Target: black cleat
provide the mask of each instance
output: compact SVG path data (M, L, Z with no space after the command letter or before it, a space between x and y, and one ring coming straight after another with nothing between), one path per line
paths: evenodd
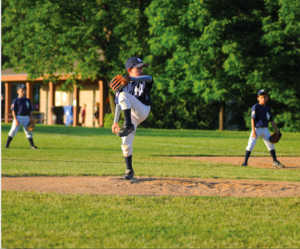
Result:
M244 163L240 166L246 167L247 166L247 162L242 162Z
M134 125L132 124L129 126L128 127L125 123L123 126L123 127L117 134L118 137L125 137L134 132L135 130Z
M9 148L9 146L5 145L4 148Z
M283 166L279 161L274 161L273 163L273 167L280 168L285 168L284 164Z
M31 149L37 149L39 147L35 146L31 146Z
M127 169L125 172L124 176L123 174L123 179L126 180L130 180L134 177L134 173L133 169Z

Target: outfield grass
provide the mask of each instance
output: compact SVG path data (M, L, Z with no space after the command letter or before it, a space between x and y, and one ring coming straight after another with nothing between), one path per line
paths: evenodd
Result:
M151 247L160 248L199 247L210 248L214 247L231 248L259 247L300 248L300 198L245 198L223 197L153 197L131 196L108 196L43 194L23 192L3 191L2 196L2 247L9 248L107 248L134 248Z
M32 151L22 129L13 140L9 149L3 149L11 125L2 124L2 176L47 176L92 175L96 176L107 175L120 175L124 172L125 164L120 145L121 139L112 134L111 129L37 125L34 135L34 140L39 149ZM219 131L166 130L145 129L138 129L133 146L133 165L137 176L194 177L228 179L252 179L282 181L300 181L300 170L273 170L250 167L244 168L226 164L218 163L171 159L162 156L244 156L245 148L248 141L249 132ZM283 138L276 146L277 156L300 156L300 133L284 133ZM270 156L261 138L257 144L252 156Z
M64 195L54 193L44 194L29 192L2 191L2 248L86 248L163 247L167 248L214 247L230 248L255 247L300 248L300 198L245 198L223 197L168 197L122 196ZM121 140L111 133L109 129L37 125L34 135L34 140L39 149L31 150L27 139L21 130L13 140L10 149L3 149L11 125L2 124L2 176L23 176L120 175L124 172L125 165L120 146ZM177 160L164 157L169 156L243 156L250 132L231 132L139 129L135 138L133 159L136 175L148 176L193 177L231 179L252 179L278 181L299 181L300 170L274 170L251 167L240 167L226 164L186 160ZM300 133L284 133L283 138L276 147L277 156L300 156ZM260 139L252 156L269 156L268 150Z

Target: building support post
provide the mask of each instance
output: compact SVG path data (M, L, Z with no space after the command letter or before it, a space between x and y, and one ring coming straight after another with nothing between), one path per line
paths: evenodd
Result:
M52 117L53 113L51 112L52 106L53 108L55 104L54 100L55 102L54 88L54 84L51 82L49 82L49 95L48 112L48 124L50 125L54 125L53 120L52 122Z
M11 106L12 102L11 97L12 90L11 92L12 86L12 84L10 83L5 83L5 114L4 112L5 123L7 123L10 121L8 120L11 116L10 117L11 112Z
M106 99L108 96L107 85L101 80L102 81L98 81L99 86L100 102L99 119L99 121L100 127L104 127L104 117L107 110L106 103Z
M79 89L75 84L73 91L73 126L78 126L79 124Z
M30 99L30 100L33 105L33 83L27 82L26 83L26 98Z

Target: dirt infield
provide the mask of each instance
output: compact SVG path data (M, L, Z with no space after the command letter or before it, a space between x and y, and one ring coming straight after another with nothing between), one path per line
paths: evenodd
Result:
M178 159L187 159L192 160L207 161L219 163L230 164L239 166L243 163L244 159L244 157L210 157L201 156L197 157L171 157L169 158ZM269 157L250 157L248 161L248 166L263 168L275 169L278 170L278 169L273 167L272 164L272 160L271 156ZM300 157L278 157L278 160L286 167L281 170L288 169L300 169Z
M111 195L135 195L158 196L164 195L167 196L209 196L264 197L291 197L300 196L300 182L281 182L250 180L228 180L212 179L190 178L169 178L147 177L136 177L132 180L126 181L119 177L79 177L71 176L69 177L2 177L2 190L33 191L45 193L48 192L55 192L65 194L88 194ZM300 169L300 157L280 157L279 161L287 167L281 169L277 169L272 166L272 159L268 157L250 157L248 164L250 166L277 170L296 169ZM184 159L206 161L236 165L240 166L244 159L243 157L169 157L175 159Z
M45 193L48 192L55 192L65 194L86 194L109 195L123 195L168 196L208 196L263 197L293 197L300 196L300 182L277 182L253 180L230 180L210 179L188 178L168 178L146 177L136 177L135 179L127 181L120 178L122 177L75 177L2 177L2 190L33 191Z

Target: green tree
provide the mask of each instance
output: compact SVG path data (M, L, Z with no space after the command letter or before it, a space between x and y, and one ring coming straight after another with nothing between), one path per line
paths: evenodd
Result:
M251 0L247 1L231 0L215 1L167 0L100 0L65 0L4 0L1 5L5 6L2 17L2 40L3 54L11 59L4 66L27 71L32 79L41 76L55 83L58 77L68 72L74 72L63 87L71 87L80 76L82 79L102 77L108 82L116 74L125 73L124 63L130 56L138 56L150 63L152 67L144 71L154 76L155 82L152 93L154 103L150 117L144 125L165 128L215 128L219 117L219 128L224 129L224 113L231 113L232 118L226 123L239 124L241 129L246 127L244 116L251 106L256 103L256 91L262 87L271 92L270 104L279 126L286 130L300 130L300 102L299 76L300 3L296 0Z
M192 90L193 86L193 82L186 79L187 75L183 66L190 60L188 51L185 46L188 40L187 36L191 36L184 26L180 26L179 21L186 11L185 1L152 1L151 5L147 8L146 13L149 19L150 27L150 38L149 42L151 55L149 58L152 62L156 82L154 99L156 104L153 106L155 117L148 119L156 123L157 127L170 128L210 129L215 129L217 124L216 120L218 115L215 103L207 103L201 96L197 96Z
M142 57L148 46L147 41L148 37L147 20L143 14L144 10L151 0L136 1L130 0L125 1L109 0L35 0L5 0L6 7L2 17L2 30L6 30L2 35L3 53L11 59L4 67L12 67L19 71L25 70L31 79L42 77L55 83L58 77L67 73L72 72L64 87L72 86L78 78L84 79L102 77L108 81L116 74L124 73L124 64L126 59L134 55Z
M258 24L260 16L256 11L251 11L251 4L246 4L240 1L181 1L171 0L169 1L157 0L152 2L147 11L151 25L150 30L153 37L150 41L151 52L157 55L169 55L166 59L166 70L170 79L169 91L176 92L189 91L192 97L200 100L204 99L207 103L213 100L218 100L220 104L219 129L224 130L224 109L225 101L231 100L235 96L242 97L244 91L248 92L251 88L245 84L244 75L249 66L243 62L252 54L247 52L257 45L253 41L253 31L260 28ZM255 36L261 36L262 32L256 32ZM257 9L262 8L255 0ZM234 65L234 71L230 66Z
M72 87L78 77L83 79L101 77L109 81L116 74L125 73L124 64L127 58L137 56L150 62L155 62L149 52L149 23L144 11L149 4L150 0L137 1L99 0L81 0L75 1L69 0L65 1L59 0L5 0L7 6L2 17L2 30L7 29L2 38L4 52L11 60L3 66L12 67L20 71L25 70L32 79L42 76L47 80L55 83L60 75L64 75L67 72L73 72L63 88ZM207 128L210 118L204 121L199 121L196 117L203 108L198 102L196 109L186 96L166 96L160 88L160 83L157 79L152 92L154 103L150 119L143 125L168 128ZM146 73L158 75L155 71L146 69Z
M283 130L290 131L300 131L300 43L300 2L296 0L279 0L277 1L265 0L265 4L266 14L262 20L262 29L264 33L260 43L265 47L265 54L256 60L261 66L257 68L256 75L252 75L252 78L256 78L256 86L270 88L272 103L276 108L273 109L276 116L276 121Z
M225 101L232 101L231 107L235 107L233 113L243 120L243 115L256 101L256 91L261 88L271 89L271 97L283 106L288 106L292 102L294 107L285 112L285 120L290 119L297 126L297 118L299 114L299 29L299 4L296 0L290 1L281 0L275 1L260 0L244 1L233 0L221 1L198 1L154 0L146 11L149 18L151 37L149 42L151 51L155 56L164 58L165 72L170 83L165 82L169 91L178 96L183 92L192 90L196 97L204 99L207 103L217 99L220 103L220 129L223 129L222 119ZM243 108L243 112L237 112L237 107ZM253 99L253 103L249 103L249 99ZM282 75L291 75L287 78ZM277 113L284 111L279 109ZM291 98L288 102L287 97Z

